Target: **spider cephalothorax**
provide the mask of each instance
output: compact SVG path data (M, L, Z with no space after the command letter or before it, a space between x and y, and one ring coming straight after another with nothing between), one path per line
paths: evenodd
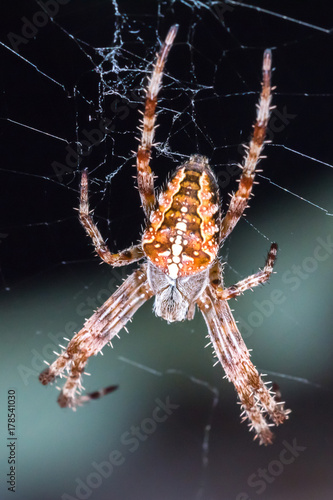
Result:
M271 93L271 51L265 50L263 62L263 82L253 134L244 159L238 189L232 196L226 214L221 218L218 184L206 158L195 154L176 170L164 189L156 196L154 185L154 175L149 165L155 127L157 98L161 85L165 62L179 27L175 24L170 29L157 57L147 90L140 145L137 154L137 181L143 209L147 220L141 243L116 254L111 254L91 216L88 199L88 176L86 171L82 172L80 207L79 211L81 223L92 240L98 255L111 266L120 266L144 259L146 260L86 322L83 327L73 338L54 363L41 373L40 381L45 385L67 371L67 379L58 399L60 406L72 407L110 391L110 388L88 395L81 395L81 377L89 357L96 354L117 335L141 305L155 295L154 311L156 315L170 322L193 319L196 306L204 316L215 353L225 370L228 380L233 382L239 397L244 417L249 419L251 427L261 443L268 444L272 442L272 435L265 417L266 414L276 426L289 417L283 403L275 399L273 391L267 388L251 361L250 356L230 310L228 300L259 284L267 282L272 271L277 249L276 243L271 244L264 269L227 288L223 286L222 265L217 257L219 249L244 212L251 194L257 165L263 148L270 111Z

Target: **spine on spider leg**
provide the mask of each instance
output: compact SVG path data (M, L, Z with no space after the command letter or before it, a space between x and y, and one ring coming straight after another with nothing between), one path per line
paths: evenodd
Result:
M214 293L217 298L223 300L228 300L235 297L239 296L247 290L259 285L266 283L269 279L273 271L273 268L276 257L278 247L276 243L272 243L268 254L266 260L263 270L259 270L256 274L251 275L246 278L227 288L223 288L222 286L214 286ZM215 284L211 282L213 286Z
M89 209L88 188L88 177L87 170L83 170L81 178L79 215L80 221L87 234L91 239L93 243L96 252L102 260L113 267L125 265L142 259L143 253L140 244L133 246L118 253L112 254L108 248L97 226L94 222L92 216L92 210Z
M154 136L156 117L157 98L161 85L165 63L173 43L178 30L178 25L173 25L170 29L164 42L159 52L147 87L145 105L142 122L141 136L140 143L137 154L137 163L138 185L143 208L147 218L155 204L154 181L154 177L149 165Z
M45 385L51 382L65 370L69 372L65 385L58 399L59 404L63 407L68 406L75 407L78 401L76 396L77 390L81 388L80 380L87 361L89 357L98 353L121 330L131 318L139 307L151 297L152 293L146 279L146 271L144 265L130 276L125 281L109 299L97 310L93 316L86 321L82 329L72 339L65 350L52 365L42 372L39 378L40 382Z
M238 189L231 199L227 213L222 221L221 228L221 244L231 232L246 209L250 195L251 197L256 169L265 141L271 106L271 73L272 57L271 52L268 48L264 53L262 71L262 89L257 107L257 114L253 132L249 145L246 148L246 152L242 166L242 173L240 177Z
M197 302L200 309L205 319L215 352L225 371L227 377L234 385L239 397L243 411L244 419L248 418L250 422L250 428L254 430L261 444L272 444L273 435L265 418L265 412L276 425L283 423L288 417L289 411L284 409L283 404L277 402L266 387L251 360L249 352L237 327L227 302L222 300L213 302L212 298L207 292Z
M88 190L88 174L87 169L82 171L81 177L80 190L80 195L79 216L81 224L85 230L87 235L90 237L99 256L103 260L107 259L111 260L111 255L99 231L93 221L89 207Z
M258 105L257 115L253 133L247 152L244 162L242 178L244 176L254 178L255 169L258 162L264 145L268 123L270 116L270 109L272 96L271 79L272 54L270 49L266 49L263 56L262 83L262 89Z

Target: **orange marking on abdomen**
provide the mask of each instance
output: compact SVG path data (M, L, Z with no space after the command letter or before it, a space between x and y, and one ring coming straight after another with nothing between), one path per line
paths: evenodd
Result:
M207 267L216 257L219 241L219 207L218 186L205 158L195 156L178 169L158 199L158 208L151 215L150 221L144 233L142 244L145 253L152 263L174 279L198 273Z

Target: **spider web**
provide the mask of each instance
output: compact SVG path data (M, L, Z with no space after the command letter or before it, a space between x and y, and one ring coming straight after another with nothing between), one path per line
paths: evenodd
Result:
M302 2L302 9L287 2L186 1L124 2L57 0L11 3L2 19L1 56L1 197L3 220L0 230L4 369L1 385L3 402L11 386L18 394L17 424L20 437L19 498L111 498L215 499L284 498L330 498L329 462L330 414L332 323L330 311L332 268L332 168L331 139L332 71L331 66L332 34L325 3ZM232 304L242 333L258 367L278 384L293 413L289 422L276 431L276 444L266 450L253 443L245 425L241 426L233 388L223 379L220 367L212 368L212 354L205 346L205 324L197 313L194 321L168 326L151 314L151 302L139 312L113 348L89 362L88 369L92 376L83 379L88 391L117 382L119 391L74 413L57 409L55 387L45 390L35 381L45 359L51 363L62 337L70 337L131 271L128 267L113 270L99 264L77 219L78 189L81 169L89 169L91 188L90 200L95 219L113 252L138 241L144 221L134 180L139 117L146 83L155 54L169 27L176 22L181 26L169 57L158 106L157 144L151 159L157 186L162 186L171 171L193 153L206 154L217 176L225 211L229 193L235 189L244 145L249 139L260 87L262 55L265 48L273 48L273 84L277 86L265 155L250 208L221 251L228 286L262 267L270 242L277 241L280 248L276 271L269 285L248 293ZM173 406L162 423L153 419L154 409L169 398ZM280 454L296 441L301 448L287 465ZM28 463L40 472L40 483L22 469ZM110 456L117 449L124 463L112 463ZM4 452L3 478L8 471L7 457Z

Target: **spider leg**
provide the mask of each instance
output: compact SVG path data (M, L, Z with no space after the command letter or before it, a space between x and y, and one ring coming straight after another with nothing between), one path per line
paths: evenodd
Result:
M161 85L165 63L177 33L178 25L173 25L170 29L164 42L158 54L146 92L145 106L142 123L141 138L137 153L137 179L139 192L143 209L146 216L148 218L152 209L154 208L156 203L154 185L154 175L149 165L154 137L156 116L157 98Z
M227 300L239 296L247 290L252 288L260 284L267 282L273 270L273 266L276 258L277 248L277 244L273 243L270 248L266 261L264 268L258 272L248 277L225 289L221 286L217 286L215 289L215 294L218 299Z
M227 212L221 223L221 242L222 244L235 226L247 207L248 201L251 194L257 165L264 145L267 127L270 115L271 93L271 68L272 58L271 51L267 49L264 53L263 62L263 72L262 89L259 101L256 120L252 137L245 156L242 168L242 173L240 177L238 190L232 195Z
M288 417L289 411L284 409L283 403L276 402L271 391L267 389L254 365L251 361L249 352L241 336L227 302L221 300L215 301L208 290L196 301L205 319L216 355L223 367L227 377L234 385L238 394L245 419L248 418L250 422L250 428L254 430L261 444L272 444L273 436L269 426L282 424ZM263 413L268 415L274 424L268 424Z
M142 250L141 244L129 248L121 252L115 254L111 254L101 234L93 220L89 209L88 186L88 175L86 170L82 171L81 183L80 202L79 213L80 221L81 223L92 240L94 246L97 253L103 261L112 266L123 266L139 260L145 256Z
M112 340L131 318L134 314L153 294L147 282L146 269L143 265L142 267L129 276L117 290L85 323L83 327L73 338L69 343L65 351L58 357L56 361L40 374L39 379L42 384L46 385L62 374L65 369L68 373L66 382L58 398L58 402L61 407L73 407L87 400L86 396L76 397L77 391L81 389L81 377L89 357L101 351L104 346ZM95 392L90 396L94 398Z

